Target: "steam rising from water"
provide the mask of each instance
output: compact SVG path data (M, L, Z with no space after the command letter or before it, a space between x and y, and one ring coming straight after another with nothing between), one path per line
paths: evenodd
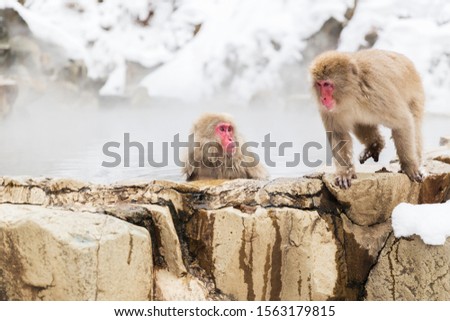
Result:
M316 141L325 147L326 136L317 111L311 99L299 95L294 97L279 93L277 98L270 93L247 106L235 106L228 103L228 99L218 98L214 101L197 104L188 104L177 101L151 98L137 103L131 100L112 100L98 97L99 83L87 82L81 66L79 70L73 70L74 64L70 64L62 55L59 49L22 36L28 32L22 26L11 32L10 37L23 44L4 74L16 76L19 86L19 99L8 117L0 120L0 176L66 177L104 183L133 179L161 179L182 180L181 169L175 166L172 150L169 146L169 164L166 168L138 167L138 154L131 152L131 167L104 168L101 163L109 160L103 153L103 145L113 140L123 145L124 133L129 133L132 141L136 141L146 146L148 142L153 142L155 154L153 158L156 162L162 159L162 142L172 142L175 135L179 134L181 140L186 140L193 122L204 112L226 112L233 115L240 131L247 141L259 142L260 148L255 150L263 160L261 144L268 133L278 146L283 142L293 142L293 147L282 156L273 148L271 158L277 166L268 168L272 178L283 176L297 177L307 173L322 170L301 165L294 168L286 168L286 162L292 161L295 153L302 153L302 147L308 142ZM423 129L425 148L437 147L440 136L448 135L450 117L427 115ZM389 162L395 155L392 141L387 139L388 143L380 158L380 167ZM325 161L325 149L317 150L311 149L310 161L320 160ZM363 149L355 140L354 157ZM138 75L129 83L139 84ZM390 137L389 131L384 129L383 133L386 138ZM67 67L71 68L66 76L62 75ZM299 88L299 92L306 92L305 88ZM118 149L119 154L123 154L123 149ZM142 77L144 73L135 72Z
M285 164L293 159L293 152L302 152L302 146L309 141L316 141L325 146L325 134L317 112L309 100L300 100L292 102L290 106L260 104L244 107L227 106L223 101L200 105L188 105L173 101L153 101L149 104L136 107L124 102L114 106L107 104L101 107L80 103L79 95L65 92L59 88L54 88L38 98L31 101L22 97L8 118L0 121L0 175L14 176L18 175L54 177L66 177L103 183L134 179L150 180L155 179L182 180L181 169L175 166L173 159L173 152L170 145L175 134L180 134L180 140L186 140L192 123L204 111L228 112L233 115L241 132L247 140L262 143L266 134L271 134L271 139L279 144L283 142L293 142L294 146L282 157L276 149L272 150L272 159L276 162L277 166L268 168L272 178L283 176L295 177L319 170L301 165L294 168L287 168ZM131 141L137 141L146 146L148 142L154 142L155 162L162 159L162 142L169 142L169 165L164 168L138 167L138 156L137 149L131 152L131 166L126 168L122 165L115 168L106 168L101 166L102 162L111 160L101 152L103 145L109 141L119 142L123 146L124 133L130 133ZM424 132L426 149L437 146L440 136L448 135L449 118L428 116L425 121ZM387 149L381 153L380 166L386 164L396 155L389 131L384 129L383 133L388 141ZM325 149L311 152L311 160L319 159L325 161ZM355 156L363 149L359 144L355 144ZM261 147L254 150L263 158L263 151ZM123 154L122 146L118 153Z

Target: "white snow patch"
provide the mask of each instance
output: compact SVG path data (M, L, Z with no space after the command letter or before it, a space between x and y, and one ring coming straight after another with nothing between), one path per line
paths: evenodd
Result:
M75 59L80 59L84 60L87 59L85 49L82 42L75 38L63 28L59 28L53 24L44 16L35 13L22 6L21 4L14 0L7 0L2 4L0 4L0 9L9 8L16 10L18 14L22 17L35 36L49 43L57 45L63 49L68 57Z
M205 17L199 33L193 40L178 52L174 59L146 77L141 84L148 89L149 95L179 98L189 101L196 101L226 91L238 101L246 102L259 93L267 91L276 92L285 85L280 73L283 66L300 62L302 58L301 52L305 47L307 38L319 30L325 21L331 17L344 21L344 14L347 8L351 6L352 1L344 0L326 0L318 2L313 0L289 0L283 1L261 0L220 0L200 4Z
M264 0L136 0L132 1L112 0L100 2L96 0L26 0L24 6L14 0L2 0L0 8L10 7L16 10L24 19L37 37L64 48L69 58L83 60L87 67L89 78L105 81L105 85L99 92L104 95L126 95L127 81L126 62L134 62L151 69L141 83L151 96L162 96L195 102L225 94L245 103L261 94L281 94L283 89L293 85L289 71L291 66L302 63L302 52L307 43L307 39L318 31L326 20L332 17L345 22L344 12L353 5L353 0L286 0L282 1ZM414 62L422 77L426 93L426 108L428 112L450 115L448 104L450 97L450 3L446 0L378 0L359 0L357 8L351 21L345 26L340 38L339 50L355 51L362 45L368 45L364 37L373 30L379 35L374 47L403 53Z
M100 94L107 95L123 95L126 83L126 62L135 62L149 68L161 65L173 58L174 53L185 45L194 35L195 25L201 21L199 9L193 8L192 1L152 0L135 0L131 1L111 0L100 2L96 0L42 0L26 1L24 6L13 0L6 0L0 4L0 8L12 8L20 14L35 35L46 42L57 45L65 49L68 58L84 60L87 67L89 77L93 79L106 80L105 86L100 90Z
M415 205L404 203L399 204L394 210L392 216L392 224L395 237L407 237L414 234L419 235L426 244L433 245L442 245L446 242L446 238L450 236L450 200L442 204L427 204Z

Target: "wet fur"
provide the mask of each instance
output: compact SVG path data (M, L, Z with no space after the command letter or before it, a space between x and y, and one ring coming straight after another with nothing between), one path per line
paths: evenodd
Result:
M256 179L267 179L268 175L266 170L260 163L255 166L249 167L242 166L242 162L249 161L248 157L243 155L240 148L244 142L237 129L232 117L226 114L220 114L206 113L199 118L195 123L192 130L194 137L194 142L200 142L200 147L193 148L193 150L185 159L186 165L183 169L183 173L186 177L187 181L191 181L207 179L235 179L239 178ZM222 122L230 123L234 129L234 135L235 141L238 145L234 154L230 156L226 153L218 160L212 160L202 153L204 145L212 142L220 144L220 139L216 136L215 131L216 125ZM198 163L194 167L192 160ZM220 160L222 163L219 167L218 163ZM190 158L191 162L188 161Z

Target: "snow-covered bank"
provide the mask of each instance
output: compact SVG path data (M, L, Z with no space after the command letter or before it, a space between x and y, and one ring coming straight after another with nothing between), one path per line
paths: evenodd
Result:
M346 9L351 5L351 1L339 0L324 1L302 0L277 1L265 0L229 0L217 1L208 7L200 32L174 59L171 63L166 64L147 77L142 84L147 87L150 95L183 98L195 101L219 93L224 90L239 100L248 101L255 95L261 92L281 90L286 81L281 74L282 68L301 61L307 38L317 32L326 20L332 16L343 22Z
M147 68L151 68L165 63L171 60L178 49L183 47L193 37L196 26L201 20L199 16L201 13L193 3L186 3L176 8L173 1L159 1L139 0L129 1L113 0L102 2L95 0L66 1L50 0L26 1L24 7L14 0L7 0L0 5L0 9L9 8L16 10L25 21L33 33L42 40L63 47L69 59L82 59L87 67L89 77L93 79L101 79L105 80L105 85L101 90L101 94L108 95L121 95L125 94L126 76L126 62L136 62Z
M354 5L352 0L327 0L323 1L303 0L272 1L268 0L222 0L212 1L190 0L169 1L165 0L153 1L147 0L127 1L113 0L101 2L90 0L69 1L49 0L25 1L24 7L14 0L6 0L0 7L12 7L22 16L36 36L64 48L69 58L83 60L87 67L89 78L103 80L104 84L99 93L103 95L127 95L127 62L136 62L151 70L141 83L151 96L168 97L193 101L211 98L217 95L227 94L237 100L245 103L261 93L279 94L286 86L305 86L305 81L292 84L292 74L299 71L290 67L302 64L303 58L302 53L309 37L316 33L331 16L345 24L340 39L339 50L354 50L367 45L366 35L372 33L377 39L373 47L399 51L410 57L415 63L424 80L427 97L427 111L450 115L450 110L447 103L450 97L450 4L447 0L379 1L359 0L354 14L348 24L343 14ZM299 92L305 92L307 88L299 88ZM306 75L297 78L306 79Z
M392 216L392 225L394 230L394 234L397 238L402 237L408 237L414 234L419 235L426 244L435 245L442 245L446 242L446 238L450 236L450 200L443 204L429 204L415 205L403 203L399 204L394 210Z

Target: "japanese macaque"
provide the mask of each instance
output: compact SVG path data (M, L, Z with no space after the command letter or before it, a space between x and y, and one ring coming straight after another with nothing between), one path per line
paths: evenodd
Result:
M424 92L420 77L412 62L403 55L394 52L370 49L352 53L348 53L332 51L321 54L313 62L310 68L315 93L318 101L320 114L326 131L332 133L330 141L337 170L336 174L336 185L342 188L350 188L352 178L356 178L352 157L352 145L350 133L351 131L365 147L359 158L361 164L371 157L378 162L379 155L385 144L384 140L379 131L378 125L386 126L392 130L392 135L400 162L402 171L413 181L423 181L423 176L419 169L422 158L422 147L421 126L423 114L424 98Z
M246 150L245 145L243 149L244 140L240 136L233 120L228 114L216 114L208 113L201 116L195 123L192 130L193 138L193 143L190 138L190 145L183 172L186 176L188 181L207 179L235 179L239 178L258 179L267 179L268 175L264 167L259 163L259 159L256 154Z

